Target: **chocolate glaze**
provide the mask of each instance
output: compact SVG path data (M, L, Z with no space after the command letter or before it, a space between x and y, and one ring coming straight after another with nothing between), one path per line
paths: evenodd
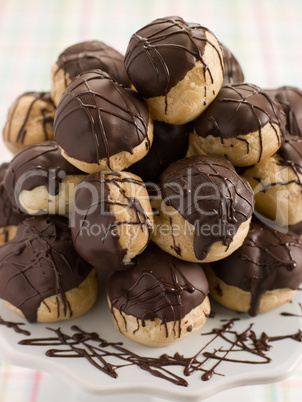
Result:
M131 84L125 69L124 62L124 58L122 54L113 48L98 40L92 40L79 43L69 47L59 55L57 62L58 68L54 75L62 68L64 72L65 82L65 86L67 86L67 73L71 80L81 73L94 69L101 69L107 73L118 82L126 87L130 87Z
M28 129L27 125L31 111L36 107L36 102L41 101L39 100L46 102L48 105L48 110L44 108L40 108L41 122L45 141L51 140L49 133L50 129L52 131L53 123L54 119L52 115L50 115L50 111L55 112L55 106L50 96L50 92L26 92L17 98L15 103L9 120L7 123L7 133L5 136L5 141L10 142L11 132L12 128L11 128L13 120L16 118L15 115L19 104L23 97L28 96L32 97L33 99L29 106L28 110L24 117L24 120L21 126L17 135L16 142L20 144L24 143Z
M58 194L61 181L66 175L81 175L85 174L69 163L66 159L61 156L61 151L59 145L54 142L47 141L43 143L31 145L24 148L12 159L6 173L4 180L4 184L8 195L14 207L20 208L18 198L19 194L23 190L29 191L39 186L45 186L50 194L54 195Z
M206 45L211 46L217 54L220 61L220 66L223 73L223 62L219 49L207 39L206 33L210 31L206 28L198 24L185 22L181 17L175 16L160 18L155 20L136 32L131 38L125 56L125 64L127 72L135 88L146 98L158 96L166 96L169 90L184 78L188 71L192 69L197 61L201 61L204 66L204 75L207 71L213 80L211 71L204 61L203 57Z
M1 228L5 227L9 225L17 225L25 219L27 215L19 213L14 209L10 199L7 194L4 183L4 177L9 166L9 163L4 163L0 165L0 226Z
M76 250L84 259L92 265L101 270L124 270L134 265L134 262L125 263L123 260L127 250L122 248L119 241L118 226L122 224L135 225L148 230L149 238L151 238L152 228L147 214L142 207L139 200L124 193L120 185L123 182L129 182L141 186L145 186L143 182L130 177L125 177L109 175L101 173L95 173L87 176L78 186L75 196L75 206L71 222L71 227L73 242ZM115 217L110 211L110 205L117 205L134 210L137 219L133 222L115 222ZM119 192L123 199L122 203L113 202L110 197L110 192L109 183L113 184Z
M127 151L132 154L134 148L142 143L147 137L149 114L148 108L144 100L137 92L121 86L106 73L99 70L93 70L79 75L72 81L63 94L56 113L54 125L54 135L56 140L69 156L78 160L90 163L99 163L100 159L107 158L107 165L110 166L109 157L123 151Z
M44 299L54 295L59 294L57 298L58 312L61 302L64 307L66 316L72 317L72 309L66 297L66 292L79 286L93 268L88 264L76 253L72 244L70 231L67 219L57 216L40 216L25 219L19 226L15 237L9 242L0 247L0 273L1 277L0 288L0 297L20 309L29 322L35 322L37 318L37 310L40 304L44 303L47 309L49 309Z
M215 99L209 106L193 123L197 135L205 138L210 135L220 138L222 144L224 139L235 138L241 141L246 141L247 145L247 153L249 153L249 144L242 136L246 135L253 132L258 132L259 136L260 146L259 162L262 155L262 129L266 124L270 124L281 146L281 140L278 132L273 124L278 125L283 135L285 128L285 113L280 105L267 95L267 93L254 85L245 83L237 84L223 86Z
M283 108L286 115L286 129L287 133L301 137L302 137L302 90L296 87L288 86L283 86L275 89L266 90L266 92L278 102L282 105Z
M158 121L154 121L154 138L150 150L144 158L129 167L127 170L139 176L146 182L157 183L160 174L168 167L170 163L182 158L186 155L189 143L189 133L192 132L192 128L190 124L182 125L173 125Z
M269 354L273 342L278 342L290 339L297 342L302 342L302 331L298 329L297 333L278 336L270 336L264 332L258 336L253 329L252 323L243 331L237 332L235 328L237 319L230 319L220 327L202 335L210 338L200 349L196 344L197 353L192 356L185 356L176 351L174 355L164 354L158 357L141 356L124 347L122 342L110 342L100 337L98 333L85 331L75 325L71 327L72 335L63 332L60 328L56 329L47 328L53 333L53 337L35 338L29 338L19 341L20 345L32 346L53 347L46 351L46 356L53 358L80 358L85 359L97 369L113 378L118 378L118 371L129 366L135 366L158 378L179 386L189 386L189 382L185 378L197 373L202 381L208 381L215 375L224 376L225 374L217 371L218 366L223 362L247 364L267 364L271 362ZM224 346L217 348L217 343L222 341ZM174 371L178 373L181 367L183 376L177 375ZM119 364L116 363L118 358Z
M233 54L225 45L221 44L222 54L223 54L224 66L224 72L223 85L229 84L242 83L244 82L244 74L242 69L238 61Z
M196 258L202 261L206 258L210 248L215 242L221 241L228 248L240 225L251 217L254 206L254 195L247 181L239 176L230 162L223 158L214 156L192 156L172 163L160 176L159 184L162 192L162 197L166 205L174 207L179 212L181 216L195 227L194 250ZM214 229L217 225L219 230Z
M9 328L13 328L16 333L19 333L28 336L32 334L28 331L20 327L26 324L22 323L19 323L7 321L5 320L0 316L0 325L3 325Z
M116 308L123 315L131 315L137 318L138 330L140 325L138 320L142 320L142 326L145 326L145 322L148 320L154 321L156 317L161 320L162 325L166 325L169 322L173 322L177 329L176 333L181 336L182 329L186 330L190 332L192 327L182 328L181 321L191 310L198 306L203 302L209 291L208 282L201 266L198 264L187 262L176 258L163 251L152 242L144 252L136 257L136 266L124 272L116 272L111 276L108 286L108 294L111 304L111 310L114 316L113 308ZM166 336L168 336L167 326L166 328Z
M302 244L297 236L292 232L282 233L265 225L259 221L253 220L251 224L250 230L242 246L229 256L221 261L214 262L210 264L216 275L219 278L229 285L234 286L251 293L251 302L249 313L251 316L255 316L259 313L260 297L267 291L286 288L297 289L302 281Z

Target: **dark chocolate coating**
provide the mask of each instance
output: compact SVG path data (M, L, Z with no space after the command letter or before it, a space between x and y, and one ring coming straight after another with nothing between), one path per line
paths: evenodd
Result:
M7 136L5 139L5 141L9 142L11 133L11 123L15 117L15 112L20 101L23 97L28 96L34 97L26 114L22 125L19 130L16 141L20 144L23 144L26 137L27 132L28 128L26 128L31 111L35 107L35 103L40 100L45 102L49 104L49 109L55 111L55 106L50 96L50 92L26 92L17 98L16 102L9 121L7 123ZM50 126L52 130L54 120L52 116L49 116L49 112L44 108L40 109L41 119L41 123L44 135L44 140L46 141L50 140L48 131Z
M288 86L283 86L276 89L267 90L265 91L284 107L283 108L286 115L286 129L287 133L301 137L302 137L302 90L296 87Z
M170 163L182 158L186 155L189 143L189 133L192 132L192 128L190 124L182 125L173 125L158 121L154 121L154 136L152 146L146 156L139 161L129 167L127 170L139 176L146 182L153 183L157 183L160 174L168 167Z
M79 257L72 244L69 226L66 218L55 216L40 216L25 219L19 226L15 237L9 242L0 247L0 298L9 302L21 310L28 321L35 322L37 318L37 310L41 303L45 303L46 298L58 294L57 302L58 306L63 303L67 317L72 317L72 310L66 298L66 292L79 286L91 271L92 267Z
M243 83L244 81L244 74L240 64L233 54L225 45L221 44L222 54L223 52L224 68L224 72L223 85L239 83Z
M24 148L12 159L6 173L4 180L4 184L9 197L14 208L20 209L18 197L22 190L30 191L39 186L45 186L50 194L54 195L58 194L61 181L66 175L84 175L84 173L69 163L66 159L62 157L60 147L54 142L47 141L43 143L31 145Z
M210 264L216 275L219 278L229 285L234 286L251 293L251 302L249 314L253 316L258 315L261 296L267 291L286 288L297 289L302 281L302 245L298 237L292 232L282 233L265 225L259 221L252 221L250 230L242 246L229 256L222 260Z
M123 151L127 151L132 154L134 148L142 143L147 137L149 114L148 108L144 100L137 92L123 87L116 82L106 73L99 70L93 70L79 75L72 81L63 94L56 113L54 125L54 135L57 142L64 150L68 156L89 163L98 163L102 158L107 158L107 163L110 167L109 157Z
M14 209L6 191L4 183L4 177L6 173L9 163L3 163L0 167L0 227L5 227L9 225L17 225L25 219L27 215L19 213Z
M282 134L284 134L285 128L285 115L281 106L276 102L264 91L252 84L242 83L242 84L225 85L221 89L214 101L209 106L193 123L197 135L205 138L210 135L219 138L222 144L224 139L233 138L243 141L245 140L239 137L258 131L261 149L259 159L261 159L262 151L262 134L261 130L266 124L270 124L281 144L277 131L273 124L279 126ZM249 145L247 142L247 154L249 151Z
M131 85L130 81L125 69L124 62L124 57L120 52L100 41L96 40L92 40L79 43L69 47L63 52L59 56L57 61L58 69L63 69L65 75L68 74L71 80L76 77L80 73L95 69L101 69L107 73L118 82L126 87L130 87Z
M220 60L221 68L223 72L223 62L218 48L206 38L206 33L210 31L206 28L198 24L185 22L181 17L175 16L157 19L136 32L131 38L125 56L125 63L126 69L131 81L137 90L146 98L158 96L165 96L169 91L173 87L184 78L188 71L192 69L197 61L201 61L204 66L206 71L211 75L211 71L203 59L206 44L211 46L216 52Z
M202 261L206 258L210 248L215 242L222 241L223 245L229 246L240 225L251 217L254 206L254 194L248 182L237 174L231 163L222 157L207 156L194 156L182 159L173 163L161 174L159 182L162 193L162 197L166 205L174 207L182 217L195 227L194 250L196 258ZM181 250L174 250L181 255Z
M283 165L287 165L291 167L293 171L302 174L302 137L291 135L286 135L282 144L278 151L279 157L280 155L284 162L279 162ZM298 182L302 185L299 179L297 175Z
M111 304L111 309L116 308L123 315L131 315L141 320L143 325L146 320L160 319L162 324L169 322L173 322L178 323L183 318L192 310L203 302L209 291L208 282L202 268L199 264L183 261L168 254L163 251L154 244L150 243L146 250L136 258L136 266L124 272L116 272L111 276L108 286L108 294Z
M134 262L124 263L123 259L127 251L121 247L119 240L118 225L122 224L139 225L141 228L146 227L151 239L152 229L147 214L143 209L138 199L126 195L120 186L121 182L131 182L135 185L145 186L142 181L130 178L123 178L117 175L109 177L101 173L95 173L87 176L78 186L75 196L75 206L71 221L71 227L73 242L76 250L84 259L92 265L101 270L124 270L134 265ZM107 183L113 183L120 193L124 200L122 204L116 204L134 210L137 218L136 222L115 222L115 217L110 211L110 205L115 204L110 198L110 190Z

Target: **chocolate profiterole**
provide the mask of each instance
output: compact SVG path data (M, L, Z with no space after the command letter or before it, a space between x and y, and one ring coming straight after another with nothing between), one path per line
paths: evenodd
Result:
M243 83L244 81L244 74L240 64L231 51L223 44L221 44L224 62L224 72L223 85L238 83Z
M153 183L157 183L160 174L173 162L186 156L189 143L189 134L192 130L191 124L179 125L173 125L158 121L154 121L154 139L150 150L144 158L129 167L127 170L142 178L146 182Z
M276 101L281 104L286 115L286 130L288 134L294 135L302 137L302 90L296 87L290 86L283 86L276 89L266 90L267 93Z
M159 249L154 243L150 243L146 250L137 257L135 267L124 272L116 272L111 276L108 286L108 300L115 323L120 332L132 340L148 346L165 346L175 342L198 330L205 322L210 312L210 305L208 297L208 283L205 275L200 265L180 260Z
M4 180L4 184L8 195L13 206L17 209L29 214L51 213L53 214L68 215L72 207L75 189L77 185L86 175L67 161L61 155L60 147L54 142L45 142L43 143L31 145L21 150L11 161L7 169Z
M161 175L159 181L162 196L152 199L152 205L155 210L155 229L152 240L163 250L179 258L194 262L209 262L224 258L238 248L242 243L248 231L254 205L254 194L248 182L237 174L231 163L224 158L206 155L204 156L191 156L172 163Z
M0 298L6 301L11 308L31 322L48 322L74 318L84 313L90 309L96 300L97 288L96 271L76 253L72 244L70 231L67 219L59 216L40 216L38 217L29 217L19 224L16 236L9 242L0 247Z
M243 175L249 182L255 193L256 206L256 210L265 216L276 221L277 224L281 226L295 225L302 221L302 137L287 134L278 152L274 155L245 170Z
M56 62L51 67L52 82L51 95L56 105L58 105L61 95L72 80L79 74L83 72L95 69L100 69L106 72L119 83L127 87L131 87L131 84L124 67L124 57L120 52L100 41L96 40L90 40L73 45L64 50L59 56Z
M66 89L57 108L54 125L54 137L62 149L62 154L68 161L87 173L93 173L99 171L108 170L121 171L145 156L150 148L153 138L153 122L146 103L138 93L130 89L122 87L106 73L100 70L95 70L82 73L75 78Z
M199 147L206 154L222 156L231 161L234 166L248 166L253 165L266 158L274 154L280 148L285 128L285 114L280 104L276 102L264 91L252 84L244 83L240 84L226 85L222 87L217 97L204 113L197 118L194 122L194 135L192 139L196 149Z
M223 78L223 58L219 42L212 32L199 24L185 22L181 17L173 16L156 19L131 36L125 56L125 64L127 72L133 85L146 99L154 119L172 124L184 124L196 118L213 100L221 87Z
M282 233L258 221L252 221L250 230L242 246L224 260L212 263L205 267L210 286L211 297L223 305L236 311L247 312L252 316L271 310L291 300L296 290L302 281L302 244L298 236L291 232Z
M98 172L87 176L78 186L75 196L75 207L71 219L71 229L74 246L78 253L88 262L100 270L124 270L134 265L133 259L136 255L142 252L150 241L153 230L153 214L147 190L144 183L139 177L127 172L121 172L113 174Z
M4 177L6 173L9 163L4 163L0 165L0 246L13 238L16 232L18 224L23 221L26 217L26 215L18 212L14 210L11 202L6 192L4 181Z
M40 143L44 141L53 140L53 124L55 113L55 106L50 96L49 92L26 92L18 97L9 109L7 121L3 130L3 136L4 142L9 150L15 154L20 150L25 147L32 144Z

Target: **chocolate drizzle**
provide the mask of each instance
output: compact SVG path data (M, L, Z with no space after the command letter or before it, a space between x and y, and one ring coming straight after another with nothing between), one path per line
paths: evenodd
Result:
M25 190L29 191L40 186L45 186L50 194L54 195L58 194L60 188L60 184L63 178L67 175L81 175L85 174L69 163L66 159L62 157L60 147L54 142L47 141L43 143L31 145L24 148L11 160L4 179L4 184L8 195L14 207L19 208L19 204L18 197L21 191Z
M210 248L215 242L221 241L228 248L240 225L251 217L254 205L254 195L247 181L239 176L230 162L223 158L213 156L193 156L174 162L161 174L159 183L161 188L163 201L169 206L175 208L184 219L194 226L195 230L194 241L194 251L197 259L202 260L206 258Z
M138 199L126 194L120 185L124 182L131 183L136 186L140 186L145 187L145 184L140 180L119 175L110 175L102 173L95 173L87 176L78 186L75 197L75 210L72 217L72 236L75 248L82 257L92 265L102 270L123 270L133 266L134 262L122 262L128 250L122 248L119 241L118 226L123 225L136 225L142 230L147 229L148 237L148 241L150 241L152 232L152 227L148 215L141 205ZM110 211L110 207L114 205L118 205L124 208L133 210L135 213L136 220L129 222L122 221L116 222L115 216ZM123 200L119 202L113 201L110 195L110 191L109 184L114 186Z
M68 85L67 74L70 80L76 77L80 73L95 69L100 69L107 73L118 82L126 87L130 87L131 84L124 67L124 59L123 55L113 48L98 40L92 40L79 43L69 47L63 52L60 55L57 61L58 69L54 72L55 77L60 69L64 70L65 87Z
M297 289L302 281L302 244L297 236L292 232L282 233L263 224L257 221L252 221L249 233L244 241L242 246L229 256L222 260L214 262L210 264L217 277L229 285L234 286L251 293L251 302L249 312L250 316L256 316L259 311L261 296L267 291L289 288L294 290Z
M108 286L108 294L111 304L111 311L115 319L114 307L118 310L122 316L129 315L135 316L137 320L138 330L140 326L139 319L143 328L147 320L154 321L156 317L161 320L161 324L166 327L166 336L168 336L167 323L174 322L174 332L179 338L183 330L181 320L193 309L201 304L204 300L209 292L207 280L202 268L197 264L180 260L166 253L157 247L155 244L151 243L144 252L136 257L136 266L124 272L116 272L111 276ZM189 328L188 331L193 330Z
M258 162L261 159L263 150L262 128L268 123L274 131L279 144L281 145L281 138L280 134L277 130L276 126L280 128L281 134L284 134L285 126L285 115L281 106L269 97L267 93L256 86L251 84L242 83L240 84L227 85L223 86L215 99L211 104L194 122L194 126L196 134L204 138L210 135L220 138L222 145L225 139L234 138L241 141L245 141L247 145L247 154L250 152L249 143L243 136L253 132L258 132L260 148Z
M217 58L220 62L220 66L223 72L223 62L220 50L207 38L206 34L210 32L208 29L198 24L185 22L181 17L175 16L162 18L157 19L136 32L131 38L125 56L125 64L127 72L136 89L146 98L158 96L166 96L170 89L183 79L187 73L192 69L197 61L201 61L204 67L204 75L208 73L213 84L213 77L210 69L203 57L206 45L212 47L217 54Z
M101 159L106 158L108 167L110 168L110 156L115 155L123 151L133 154L133 149L145 141L147 150L150 146L148 132L149 112L146 103L140 95L134 91L121 86L106 73L99 70L93 70L79 75L73 80L63 94L56 113L54 125L54 135L57 142L64 150L68 156L89 163L98 163Z
M19 323L7 321L5 320L0 316L0 325L3 325L9 328L11 328L17 333L29 336L32 334L28 331L20 327L26 324L22 323Z
M239 332L234 329L237 319L230 319L219 328L215 328L211 331L201 335L212 337L196 354L187 357L176 352L174 355L164 354L158 357L141 356L125 348L121 342L110 342L103 339L95 332L87 332L74 325L70 329L74 332L70 335L59 329L48 329L53 333L52 337L22 339L18 344L29 346L54 346L46 351L46 356L53 358L80 358L85 359L97 369L113 378L118 378L118 370L131 366L135 366L149 373L154 376L179 386L189 387L189 382L184 378L201 373L201 381L208 381L215 375L224 376L224 374L217 371L219 365L223 362L259 365L271 363L271 359L268 355L273 342L288 340L302 342L302 331L298 329L297 333L278 336L270 336L263 332L259 337L252 329L253 323L244 330ZM183 377L173 372L173 367L183 369ZM217 348L216 343L223 341L225 346ZM110 361L112 357L114 362Z
M14 119L19 118L15 116L18 111L18 116L20 116L20 112L18 110L18 107L23 98L31 96L32 100L25 115L24 116L24 120L17 134L16 139L17 144L23 145L27 134L30 129L29 122L30 124L29 118L33 110L37 108L37 102L42 101L47 105L39 109L40 114L40 118L34 117L37 123L41 124L42 130L44 134L44 141L52 140L53 125L55 110L55 106L50 96L49 92L27 92L18 97L9 115L9 119L4 130L4 140L7 142L11 142L12 123Z
M75 251L71 241L71 236L67 218L55 216L40 216L25 219L19 226L15 237L9 242L0 247L0 271L1 275L0 298L9 302L14 306L21 310L28 322L35 322L37 318L37 310L42 302L49 311L50 309L45 300L49 296L59 295L56 300L59 314L59 306L63 303L65 316L72 317L72 311L66 296L66 292L78 286L88 275L93 268L80 258Z

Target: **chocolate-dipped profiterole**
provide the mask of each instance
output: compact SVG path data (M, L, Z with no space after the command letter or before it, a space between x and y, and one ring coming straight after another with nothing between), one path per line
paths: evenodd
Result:
M71 228L73 241L76 251L90 264L101 270L124 270L134 265L132 259L138 254L142 252L150 241L153 230L153 214L148 194L144 183L139 177L127 172L123 172L112 174L98 172L87 176L78 186L75 196L75 207L71 218Z
M281 145L282 137L285 127L285 114L281 106L276 102L264 91L252 84L243 83L241 84L225 85L221 89L217 97L204 113L197 118L194 122L194 136L192 140L195 144L195 148L199 148L208 154L226 157L234 166L248 166L253 165L275 153Z
M244 74L240 64L231 51L223 44L221 44L224 62L224 72L223 85L239 83L243 83L244 81Z
M189 140L189 134L192 130L191 124L181 125L173 125L158 121L154 121L154 136L152 145L150 150L144 158L129 167L127 170L139 176L146 182L153 183L157 183L160 174L173 162L184 157L185 157L188 148Z
M281 226L294 225L302 221L302 137L287 134L280 148L276 154L260 162L254 166L244 171L243 175L249 182L255 193L256 210L270 219L275 220L277 224Z
M231 253L241 245L248 231L254 205L254 195L249 183L238 175L230 162L222 157L206 156L191 156L172 163L160 176L159 184L162 194L152 200L152 206L159 212L155 214L155 228L153 236L154 242L167 252L179 258L194 262L208 262L224 258Z
M11 161L5 175L4 182L6 190L11 202L15 208L29 214L51 213L53 214L68 215L73 206L73 202L76 186L86 175L64 159L61 155L60 147L54 142L48 142L42 143L29 146L21 150Z
M302 281L302 244L298 236L291 232L282 233L258 221L252 221L250 230L242 246L224 260L212 263L205 267L210 286L210 296L225 306L237 311L247 312L252 316L271 310L291 300L296 290Z
M266 92L278 102L281 104L286 115L286 130L288 134L295 135L302 137L302 90L296 87L290 86L283 86L276 89L266 90Z
M208 298L208 283L202 268L199 264L182 261L164 252L151 242L146 250L137 257L135 267L124 272L116 272L111 276L108 286L108 300L115 323L120 332L131 339L148 346L165 346L175 342L198 330L205 322L210 312L210 304Z
M0 298L6 301L11 308L31 322L48 322L74 318L84 313L90 309L96 300L97 288L96 271L76 253L72 244L70 231L67 218L55 216L40 216L27 218L19 224L15 238L0 247Z
M217 94L222 84L223 76L223 57L218 40L210 30L195 23L187 23L179 16L173 16L156 19L132 35L125 56L125 64L127 72L135 88L145 97L154 119L172 124L184 124L194 119L210 104Z
M0 246L13 238L16 232L18 224L26 218L25 214L20 213L14 209L10 200L6 192L4 183L4 179L9 163L4 163L0 165Z
M100 69L106 72L119 83L127 87L132 86L124 67L124 57L120 52L100 41L96 40L90 40L73 45L64 50L59 56L57 61L52 66L51 70L52 80L51 95L56 105L58 105L61 95L72 80L80 73L95 69Z
M53 140L53 124L55 113L55 106L50 96L49 92L26 92L18 97L9 109L7 121L3 130L3 140L9 150L15 154L20 150L25 147L32 144L40 143L44 141Z
M87 173L91 173L106 170L123 170L146 155L151 145L153 138L153 123L147 105L142 97L137 92L121 86L106 73L99 70L94 70L77 76L65 90L57 109L54 125L54 131L55 139L62 149L62 154L68 161Z

